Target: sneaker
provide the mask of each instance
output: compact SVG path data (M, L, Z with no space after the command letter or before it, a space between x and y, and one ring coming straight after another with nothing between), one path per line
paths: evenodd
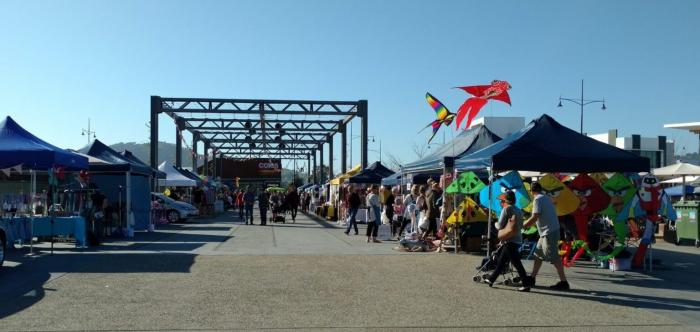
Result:
M483 280L482 278L482 282L486 284L490 287L493 287L493 283L495 283L488 278L484 278Z
M561 281L556 284L549 287L549 289L554 290L560 290L565 291L570 290L570 287L567 281Z
M530 287L522 286L517 289L518 292L530 292L531 288Z
M345 231L343 233L347 236L351 235L348 233L350 232Z

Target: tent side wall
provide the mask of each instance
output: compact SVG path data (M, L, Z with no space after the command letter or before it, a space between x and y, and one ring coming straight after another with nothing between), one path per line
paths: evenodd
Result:
M132 174L131 179L132 183L131 190L132 201L131 205L135 221L134 230L147 230L150 218L150 192L149 177L135 174ZM105 195L111 205L116 207L119 203L121 193L121 201L123 206L125 206L126 194L125 190L126 186L126 173L91 173L90 181L96 184L101 192ZM120 192L119 187L120 186L125 189ZM127 220L126 215L122 219Z

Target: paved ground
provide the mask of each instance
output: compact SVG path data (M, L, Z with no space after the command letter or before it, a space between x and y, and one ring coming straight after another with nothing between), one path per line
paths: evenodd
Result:
M347 236L331 224L301 216L295 224L277 224L273 226L245 226L229 214L216 218L169 226L152 233L139 233L134 241L108 243L98 248L79 250L59 246L54 255L43 254L34 258L25 257L22 251L13 253L0 275L0 330L44 331L95 330L137 331L274 329L279 330L464 330L468 329L587 330L686 330L700 327L699 249L658 244L654 255L663 261L652 273L612 272L585 266L567 270L574 290L570 292L553 292L539 288L528 294L517 293L511 287L499 286L492 289L470 280L480 256L463 254L407 254L394 251L395 242L368 244L363 236ZM546 266L538 282L544 285L553 283L553 269Z

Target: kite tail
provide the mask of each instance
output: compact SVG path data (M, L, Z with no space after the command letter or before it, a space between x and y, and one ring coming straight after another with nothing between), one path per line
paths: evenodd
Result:
M466 100L460 107L457 113L456 120L456 127L458 130L462 121L466 115L467 119L466 126L463 128L468 129L472 121L476 116L480 110L488 101L487 99L473 97Z
M476 116L477 114L481 109L488 101L487 99L477 98L469 98L468 103L471 99L471 105L472 103L471 109L468 116L466 126L465 124L465 129L469 128L472 121Z

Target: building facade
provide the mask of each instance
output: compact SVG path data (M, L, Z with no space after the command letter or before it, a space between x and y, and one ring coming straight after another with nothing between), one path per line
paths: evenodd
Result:
M656 168L666 166L675 162L674 157L675 146L673 140L668 140L666 136L648 137L642 137L641 135L635 134L625 137L618 137L618 129L611 129L607 133L590 135L590 137L600 141L634 153L641 156L649 158L651 167Z

